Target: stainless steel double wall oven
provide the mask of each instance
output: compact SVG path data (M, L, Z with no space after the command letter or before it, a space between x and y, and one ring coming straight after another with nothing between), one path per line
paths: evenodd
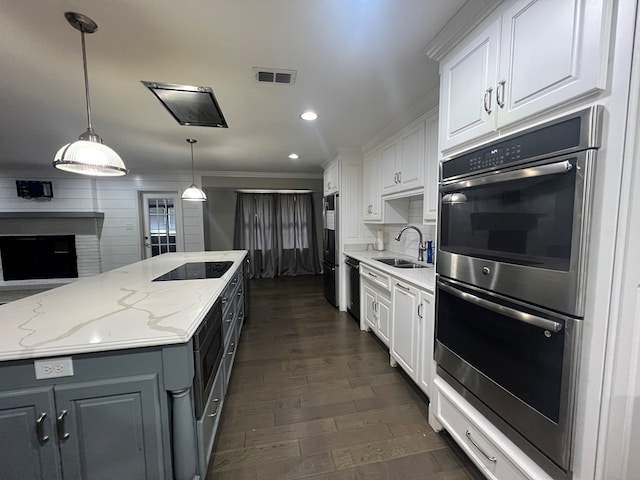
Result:
M441 166L439 232L437 264L437 313L435 355L439 374L455 388L530 456L555 478L570 478L574 407L584 309L590 212L596 154L599 144L602 107L595 106L443 162Z

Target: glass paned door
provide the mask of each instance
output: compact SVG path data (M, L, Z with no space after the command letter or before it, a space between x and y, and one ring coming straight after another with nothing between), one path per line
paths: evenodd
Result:
M143 240L144 248L144 256L147 258L169 252L181 251L179 229L178 206L177 194L143 194L144 226L144 236Z

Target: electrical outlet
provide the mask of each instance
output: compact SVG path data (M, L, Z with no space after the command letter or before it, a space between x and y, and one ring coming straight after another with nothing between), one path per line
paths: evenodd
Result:
M36 379L43 379L70 376L74 376L72 357L59 357L57 358L34 360L35 374Z

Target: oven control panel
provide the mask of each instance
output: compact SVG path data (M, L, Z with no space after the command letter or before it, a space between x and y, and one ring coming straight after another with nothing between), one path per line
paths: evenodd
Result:
M513 162L522 158L521 148L521 144L513 144L513 145L502 147L495 147L478 155L471 156L468 160L468 167L470 172L482 170L493 167L497 167Z
M565 120L557 122L506 138L500 141L448 160L443 161L441 173L443 181L476 174L480 172L500 169L516 163L523 163L530 159L537 159L554 156L561 152L566 153L580 149L582 116L574 116Z

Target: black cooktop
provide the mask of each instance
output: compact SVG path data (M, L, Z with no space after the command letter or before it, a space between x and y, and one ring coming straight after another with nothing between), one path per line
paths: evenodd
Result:
M233 265L233 261L223 261L221 262L196 262L186 263L154 279L153 281L161 281L184 280L196 279L219 278Z

